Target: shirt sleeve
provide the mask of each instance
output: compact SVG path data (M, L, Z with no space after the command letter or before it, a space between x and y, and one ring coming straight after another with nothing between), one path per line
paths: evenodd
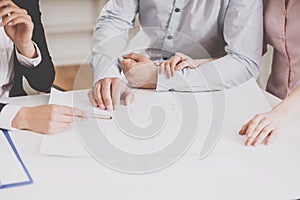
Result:
M226 44L225 48L226 56L212 62L202 65L195 69L185 69L177 73L175 77L176 83L171 79L167 79L166 75L158 75L158 82L156 90L161 91L174 90L183 91L181 90L194 92L201 91L221 90L221 89L234 87L252 78L257 78L262 57L263 29L263 12L262 1L258 0L248 1L250 0L234 0L229 3L224 19L224 27L223 34Z
M96 25L94 29L93 39L92 58L91 64L93 68L94 72L94 81L96 82L102 78L111 77L116 77L121 78L120 74L121 70L119 66L119 62L118 58L121 57L126 47L127 42L128 38L128 30L134 26L135 21L135 17L138 11L139 0L111 0L106 4L97 20Z
M28 58L19 53L19 52L16 47L15 50L16 56L18 60L20 63L21 64L28 67L35 67L41 63L42 59L41 53L39 48L38 48L37 44L33 42L35 48L37 52L37 57L35 58Z
M20 109L21 108L20 106L10 105L5 105L0 113L0 128L8 130L16 130L16 129L12 127L12 122L14 118Z

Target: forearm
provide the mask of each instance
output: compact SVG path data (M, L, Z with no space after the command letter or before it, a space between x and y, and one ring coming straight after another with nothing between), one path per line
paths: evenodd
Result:
M254 62L248 61L233 55L227 55L227 56L217 59L211 62L206 63L199 67L194 69L185 69L176 73L174 77L170 79L167 78L166 75L158 75L158 79L157 90L162 91L172 90L179 91L198 92L207 91L222 90L226 88L230 88L238 85L252 78L256 78L259 72L258 67Z
M214 61L223 57L225 56L223 55L224 56L219 56L211 58L199 59L195 59L193 64L197 67L199 67L204 64Z

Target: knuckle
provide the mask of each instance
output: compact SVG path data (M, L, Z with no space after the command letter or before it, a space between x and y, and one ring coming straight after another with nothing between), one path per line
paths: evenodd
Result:
M28 15L28 14L27 10L23 9L21 9L21 12L26 15ZM29 17L30 17L30 16L29 15Z
M51 104L50 107L51 114L54 112L56 112L58 108L57 107L56 105Z
M257 114L254 116L254 120L256 117L256 119L261 117L261 114Z
M103 100L105 104L109 104L111 99L107 97L103 99Z

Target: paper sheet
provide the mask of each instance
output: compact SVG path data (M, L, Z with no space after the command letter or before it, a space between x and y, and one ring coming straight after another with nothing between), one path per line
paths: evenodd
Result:
M70 127L62 133L57 134L53 135L44 135L41 144L40 152L44 154L63 156L89 157L89 154L85 150L81 144L74 125ZM78 92L61 92L53 88L51 91L51 95L49 100L49 104L55 104L74 107L72 106L80 104L81 105L80 109L88 111L91 107L89 102L85 100L87 100L87 91L82 91L82 95L79 96L82 98L78 98Z
M29 181L29 179L26 173L23 169L21 164L17 158L13 150L1 130L0 131L0 177L1 185L7 185L11 184L24 182Z
M134 103L128 106L120 105L117 110L110 113L106 111L100 111L99 108L94 108L89 102L87 96L87 90L67 92L60 92L53 89L51 92L50 104L67 105L77 107L90 113L109 114L113 116L113 120L95 120L95 123L98 123L98 130L93 129L87 122L80 122L80 126L86 126L85 130L88 132L98 132L101 130L112 144L128 152L135 152L144 153L156 151L164 147L174 140L178 131L180 128L181 106L178 101L178 96L171 93L159 93L154 91L144 90L138 90L134 91L135 95L135 99ZM76 127L79 124L74 124L72 127L68 128L65 132L54 135L45 135L43 138L40 151L45 154L62 156L81 157L89 156L80 141ZM141 128L150 126L152 123L161 124L160 134L152 136L146 140L136 139L130 136L130 133L126 134L126 130L121 129L124 124L131 124L132 127ZM206 94L203 94L201 100L201 111L208 114L201 116L200 128L201 132L205 132L208 128L210 119L210 112L211 106L209 106L210 95ZM150 116L155 106L162 108L161 112L165 117L158 115ZM193 94L183 94L186 95L195 95Z
M109 141L120 149L134 153L146 153L156 151L163 148L172 142L180 128L181 122L181 113L184 106L178 104L178 97L177 93L166 92L160 93L148 90L135 90L135 102L128 107L120 105L116 111L109 113L98 109L91 106L87 97L87 90L74 91L70 92L60 92L56 90L52 90L50 100L50 104L56 104L73 106L92 113L103 113L113 115L113 120L109 121L103 120L95 120L92 122L97 123L97 129L93 128L86 122L79 122L81 127L85 127L86 134L89 132L102 132ZM255 80L251 80L239 86L225 91L225 120L219 123L224 123L222 134L212 154L216 156L229 155L235 153L241 153L245 152L259 154L262 152L295 152L299 150L295 145L291 145L290 138L286 137L279 140L274 140L272 144L266 147L262 145L255 148L244 147L245 137L240 136L238 133L242 125L258 113L269 111L271 107ZM76 128L77 123L64 132L59 134L47 136L43 136L41 147L41 152L45 154L62 156L81 157L85 157L89 156L82 144ZM185 155L199 156L205 138L210 128L211 122L214 112L212 112L214 106L212 102L213 95L220 95L218 93L184 93L180 95L196 96L200 112L199 121L198 134L196 140L189 150ZM122 123L132 123L138 127L145 127L152 123L158 121L160 117L152 120L151 109L157 105L162 108L165 114L165 119L160 134L146 140L136 139L125 133L122 129ZM124 115L127 111L128 116Z
M242 126L257 114L267 112L271 110L271 106L261 89L257 86L255 80L251 80L235 88L225 91L226 95L226 111L225 115L224 126L221 137L216 146L212 154L213 158L232 155L234 156L241 155L246 157L249 156L263 157L267 154L287 154L300 152L300 148L292 137L297 137L298 133L288 131L289 128L295 126L297 124L289 124L286 129L282 130L273 140L269 145L260 144L255 147L246 147L245 145L246 137L238 134Z

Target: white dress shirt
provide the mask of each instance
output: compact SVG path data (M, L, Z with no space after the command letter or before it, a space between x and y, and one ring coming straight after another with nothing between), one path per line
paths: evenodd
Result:
M34 44L36 49L37 49L37 53L38 57L33 59L28 58L20 54L14 47L13 43L6 34L3 27L0 27L0 98L4 98L9 96L9 93L12 88L13 84L14 68L14 54L22 65L30 67L34 67L38 65L42 60L40 51L36 44ZM0 128L11 130L12 128L11 123L17 112L19 111L20 107L15 105L6 105L0 113Z
M107 77L117 77L121 78L119 63L114 61L124 53L128 36L128 30L134 27L135 18L138 13L141 26L150 41L147 45L144 39L139 39L140 45L127 51L135 51L140 48L153 60L167 60L177 51L184 53L195 59L220 56L225 55L224 57L213 62L203 65L196 69L185 69L178 72L174 78L168 79L165 74L158 76L157 91L171 90L184 91L197 91L216 90L233 87L244 82L253 77L258 76L262 52L263 32L262 1L258 0L163 0L110 0L106 5L98 19L94 32L93 39L92 65L94 69L94 77L95 81Z

